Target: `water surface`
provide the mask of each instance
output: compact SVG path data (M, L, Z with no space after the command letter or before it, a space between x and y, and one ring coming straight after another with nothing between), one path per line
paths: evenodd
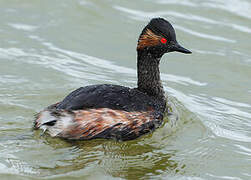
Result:
M197 179L229 179L234 180L251 179L251 54L250 50L251 32L251 2L247 0L234 0L230 3L226 0L141 0L135 1L95 0L80 0L72 1L62 0L24 1L12 0L5 1L0 0L0 123L0 179ZM57 102L77 87L100 83L110 83L132 87L136 86L136 43L141 30L151 17L165 17L174 25L179 43L192 51L192 55L173 53L165 55L162 59L161 68L163 84L170 103L174 111L174 116L166 120L165 125L153 133L129 142L121 142L98 140L83 142L67 142L46 136L40 136L40 132L31 132L33 115L48 105Z

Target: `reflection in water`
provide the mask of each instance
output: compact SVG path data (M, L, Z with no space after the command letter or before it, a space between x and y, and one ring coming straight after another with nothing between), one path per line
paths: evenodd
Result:
M54 167L46 167L40 166L38 170L40 176L44 176L48 177L56 175L63 175L73 171L80 171L79 173L89 168L98 168L102 173L107 174L114 177L122 177L130 179L137 178L156 176L164 172L173 172L177 173L181 171L186 166L179 164L174 159L173 161L171 157L175 155L175 151L163 152L151 144L145 143L139 143L136 141L131 141L126 143L122 142L109 141L99 140L94 140L86 142L70 142L66 145L61 143L60 140L52 140L48 136L45 143L52 147L57 151L61 151L63 149L67 149L67 153L68 154L64 153L63 156L59 156L63 159L58 159ZM68 148L65 146L69 146Z

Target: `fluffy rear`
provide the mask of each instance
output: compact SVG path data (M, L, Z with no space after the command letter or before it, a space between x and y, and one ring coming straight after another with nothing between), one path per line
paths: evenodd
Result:
M153 130L158 127L162 122L162 117L154 115L152 111L142 112L130 112L118 110L114 110L107 108L100 108L98 109L79 110L73 111L64 110L48 109L43 111L38 114L35 120L35 129L42 129L53 137L60 137L65 139L76 140L85 140L99 138L125 140L135 139L141 135L149 132Z
M36 116L34 128L37 129L41 129L45 132L47 132L53 137L59 136L61 133L71 125L74 124L74 115L73 113L69 111L59 110L45 110L43 111L42 111Z

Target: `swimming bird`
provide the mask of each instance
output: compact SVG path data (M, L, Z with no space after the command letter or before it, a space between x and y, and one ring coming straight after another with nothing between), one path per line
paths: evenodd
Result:
M137 74L138 80L136 89L117 85L107 84L91 85L80 88L72 92L61 101L55 104L49 106L37 114L34 123L34 129L42 129L52 137L58 137L69 140L87 140L99 138L122 140L132 140L142 135L153 131L163 123L163 118L166 107L166 99L160 77L159 65L161 57L166 53L175 51L188 54L192 52L184 48L177 42L175 31L171 24L166 20L162 18L153 18L144 28L138 39L137 50Z

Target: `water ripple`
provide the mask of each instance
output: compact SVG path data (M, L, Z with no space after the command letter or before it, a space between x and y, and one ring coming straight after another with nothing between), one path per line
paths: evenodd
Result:
M242 108L246 108L250 109L251 105L243 103L236 102L221 98L215 97L210 97L195 95L186 95L173 89L169 87L165 89L171 93L181 101L184 103L184 104L190 111L200 115L203 120L203 123L208 127L218 136L233 140L245 142L251 142L250 132L251 130L251 126L249 122L249 118L251 117L251 113L240 109Z
M104 179L228 179L250 179L251 147L251 127L250 123L251 111L250 95L251 91L249 83L251 58L249 40L251 32L250 16L251 2L247 0L207 0L203 1L193 0L138 0L139 7L135 2L110 0L104 2L100 1L82 0L72 1L62 0L57 1L43 2L43 9L40 3L34 1L20 4L8 1L1 1L0 29L1 33L0 62L1 69L0 78L0 120L1 124L0 139L0 168L1 178L46 179L95 178ZM133 141L125 142L104 141L68 142L46 136L40 137L40 132L30 132L33 114L41 108L62 98L69 92L81 85L101 83L121 84L127 86L136 86L136 68L129 68L133 63L122 60L131 58L132 52L126 44L135 47L137 33L150 18L160 16L168 18L180 32L178 36L188 43L193 52L191 56L181 56L190 61L171 61L169 69L183 75L161 73L161 77L168 97L168 101L172 108L173 116L165 117L165 124L153 133ZM96 40L105 42L111 47L111 51L97 43ZM108 58L104 60L103 56L119 59L113 62Z
M18 30L31 31L33 31L37 29L38 27L25 24L15 23L9 23L8 25Z
M198 37L212 40L221 41L233 43L237 42L234 40L228 39L226 38L213 35L205 34L206 33L197 32L187 28L177 25L175 25L175 28L187 33Z
M189 19L192 20L194 19L190 19L190 18L199 19L200 21L205 20L211 22L215 22L205 18L200 18L197 16L193 16L187 15L189 16L182 15L176 12L158 11L160 12L145 12L137 10L134 10L119 6L114 6L114 8L120 11L125 12L128 14L130 14L130 18L139 20L143 21L151 19L150 18L162 16L172 15L180 17L189 17ZM235 43L237 41L230 39L214 35L210 35L205 33L195 31L181 26L175 25L174 25L176 29L178 29L189 34L202 38L204 38L218 41L222 41L231 43Z
M230 12L236 15L238 15L245 18L251 18L250 12L251 6L250 2L243 0L232 0L230 4L229 1L225 0L213 0L211 1L204 2L201 4L205 7L209 8L209 7L213 8L220 9Z
M115 64L110 61L86 55L82 53L79 53L63 49L57 47L51 43L46 42L42 42L44 46L48 48L49 50L54 52L54 54L44 52L49 55L47 55L31 52L26 52L20 49L14 48L10 48L6 49L0 48L1 58L9 59L13 59L14 56L17 60L21 57L25 59L24 61L25 63L40 64L46 67L49 67L75 77L82 78L82 77L91 78L90 73L92 74L96 72L94 79L98 79L106 81L113 78L108 77L109 73L118 74L124 74L132 78L135 77L136 71L130 68L121 66ZM184 77L175 75L167 74L163 74L163 79L169 81L178 83L182 85L187 85L189 84L199 86L205 86L207 83L196 81L188 77ZM37 40L42 41L42 40L36 37L32 36L32 38ZM131 81L134 82L135 80Z

